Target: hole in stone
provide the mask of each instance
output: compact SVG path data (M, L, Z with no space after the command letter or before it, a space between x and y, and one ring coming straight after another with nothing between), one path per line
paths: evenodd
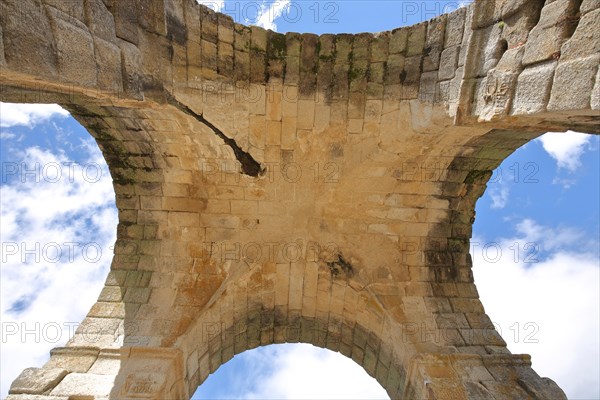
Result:
M0 285L2 330L2 375L0 397L5 398L12 381L27 367L41 367L49 357L50 350L65 344L97 299L111 264L116 233L117 217L114 191L106 163L95 141L85 129L63 109L57 105L43 104L16 104L0 103L0 141L1 175L0 190L2 265Z
M581 5L583 0L572 0L570 12L568 15L564 15L560 21L557 22L560 24L565 24L565 38L564 36L565 41L571 38L575 32L581 17L580 12Z
M223 365L213 374L209 376L193 395L192 399L236 399L240 398L255 399L382 399L389 397L380 384L366 373L362 367L352 360L336 352L321 349L308 344L277 344L258 348L241 353ZM225 386L222 382L228 382Z
M571 132L561 133L549 133L524 145L503 161L489 181L487 190L477 204L471 251L473 257L475 282L487 313L513 354L531 354L534 370L541 376L554 380L565 392L568 398L598 398L600 394L598 381L600 360L599 343L600 266L598 260L600 223L599 174L600 167L599 137Z
M494 52L494 58L499 61L502 57L504 53L508 50L508 44L507 40L503 39L501 39L497 44L495 49Z

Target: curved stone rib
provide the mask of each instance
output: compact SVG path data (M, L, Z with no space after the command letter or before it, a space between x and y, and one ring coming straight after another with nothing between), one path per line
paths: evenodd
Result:
M377 34L341 35L281 34L241 25L190 0L0 0L0 100L62 103L92 133L106 157L114 181L119 217L115 258L101 296L67 346L53 351L50 361L40 370L27 370L11 390L10 399L27 399L27 393L50 399L90 395L100 398L188 398L198 384L237 353L262 345L300 340L346 354L378 380L392 398L565 398L557 384L534 373L528 356L511 355L484 310L473 281L469 248L475 206L493 169L515 149L545 131L573 129L599 133L598 5L597 1L485 0L424 23ZM257 247L269 258L257 260L239 250ZM102 328L93 343L85 333L90 325ZM300 249L293 261L281 249ZM241 162L244 176L226 164Z
M220 130L206 119L202 114L197 114L187 106L181 103L169 95L167 95L168 103L174 106L181 111L197 120L208 127L232 149L236 158L241 163L242 172L247 175L253 177L258 177L264 174L265 170L249 153L242 150L234 140L228 137Z

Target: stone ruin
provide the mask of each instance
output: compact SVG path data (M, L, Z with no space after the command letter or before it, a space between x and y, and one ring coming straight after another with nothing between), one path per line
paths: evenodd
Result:
M528 355L511 354L482 307L473 278L469 246L476 203L493 171L511 152L544 132L574 130L600 134L600 0L483 0L421 24L374 34L283 34L234 23L232 19L188 0L0 0L0 101L26 103L57 103L68 109L96 140L111 170L119 215L116 249L109 276L97 302L65 347L52 349L50 360L40 368L28 368L13 382L8 400L187 399L209 375L241 351L275 343L302 342L340 352L358 363L385 388L391 399L565 399L564 393L552 380L536 375Z

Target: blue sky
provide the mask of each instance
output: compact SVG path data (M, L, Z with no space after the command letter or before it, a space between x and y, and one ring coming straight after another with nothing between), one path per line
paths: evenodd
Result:
M532 354L535 371L556 381L572 399L599 398L600 250L600 145L597 137L575 133L552 133L526 144L503 162L494 175L483 198L478 201L472 246L475 278L484 306L512 351ZM96 299L110 266L117 219L111 182L104 160L89 134L58 105L29 106L0 104L0 153L2 168L0 200L2 259L0 287L0 307L2 323L0 399L6 395L11 381L26 367L43 365L51 348L64 344ZM384 390L357 365L340 354L300 344L263 347L240 354L208 378L194 398L386 398ZM220 7L240 22L246 21L283 32L290 31L324 33L378 31L409 25L459 7L460 2L343 1L280 1L276 3L212 1L213 7ZM24 248L36 253L23 256Z

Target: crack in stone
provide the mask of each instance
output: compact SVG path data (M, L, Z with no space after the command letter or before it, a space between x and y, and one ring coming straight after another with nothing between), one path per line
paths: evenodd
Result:
M228 137L218 128L210 122L204 118L203 114L198 114L188 107L175 99L171 94L167 93L166 96L168 103L186 114L191 116L209 128L230 147L233 151L237 160L240 162L242 168L242 172L246 175L254 177L262 176L266 169L247 152L243 151L236 142L235 140Z

